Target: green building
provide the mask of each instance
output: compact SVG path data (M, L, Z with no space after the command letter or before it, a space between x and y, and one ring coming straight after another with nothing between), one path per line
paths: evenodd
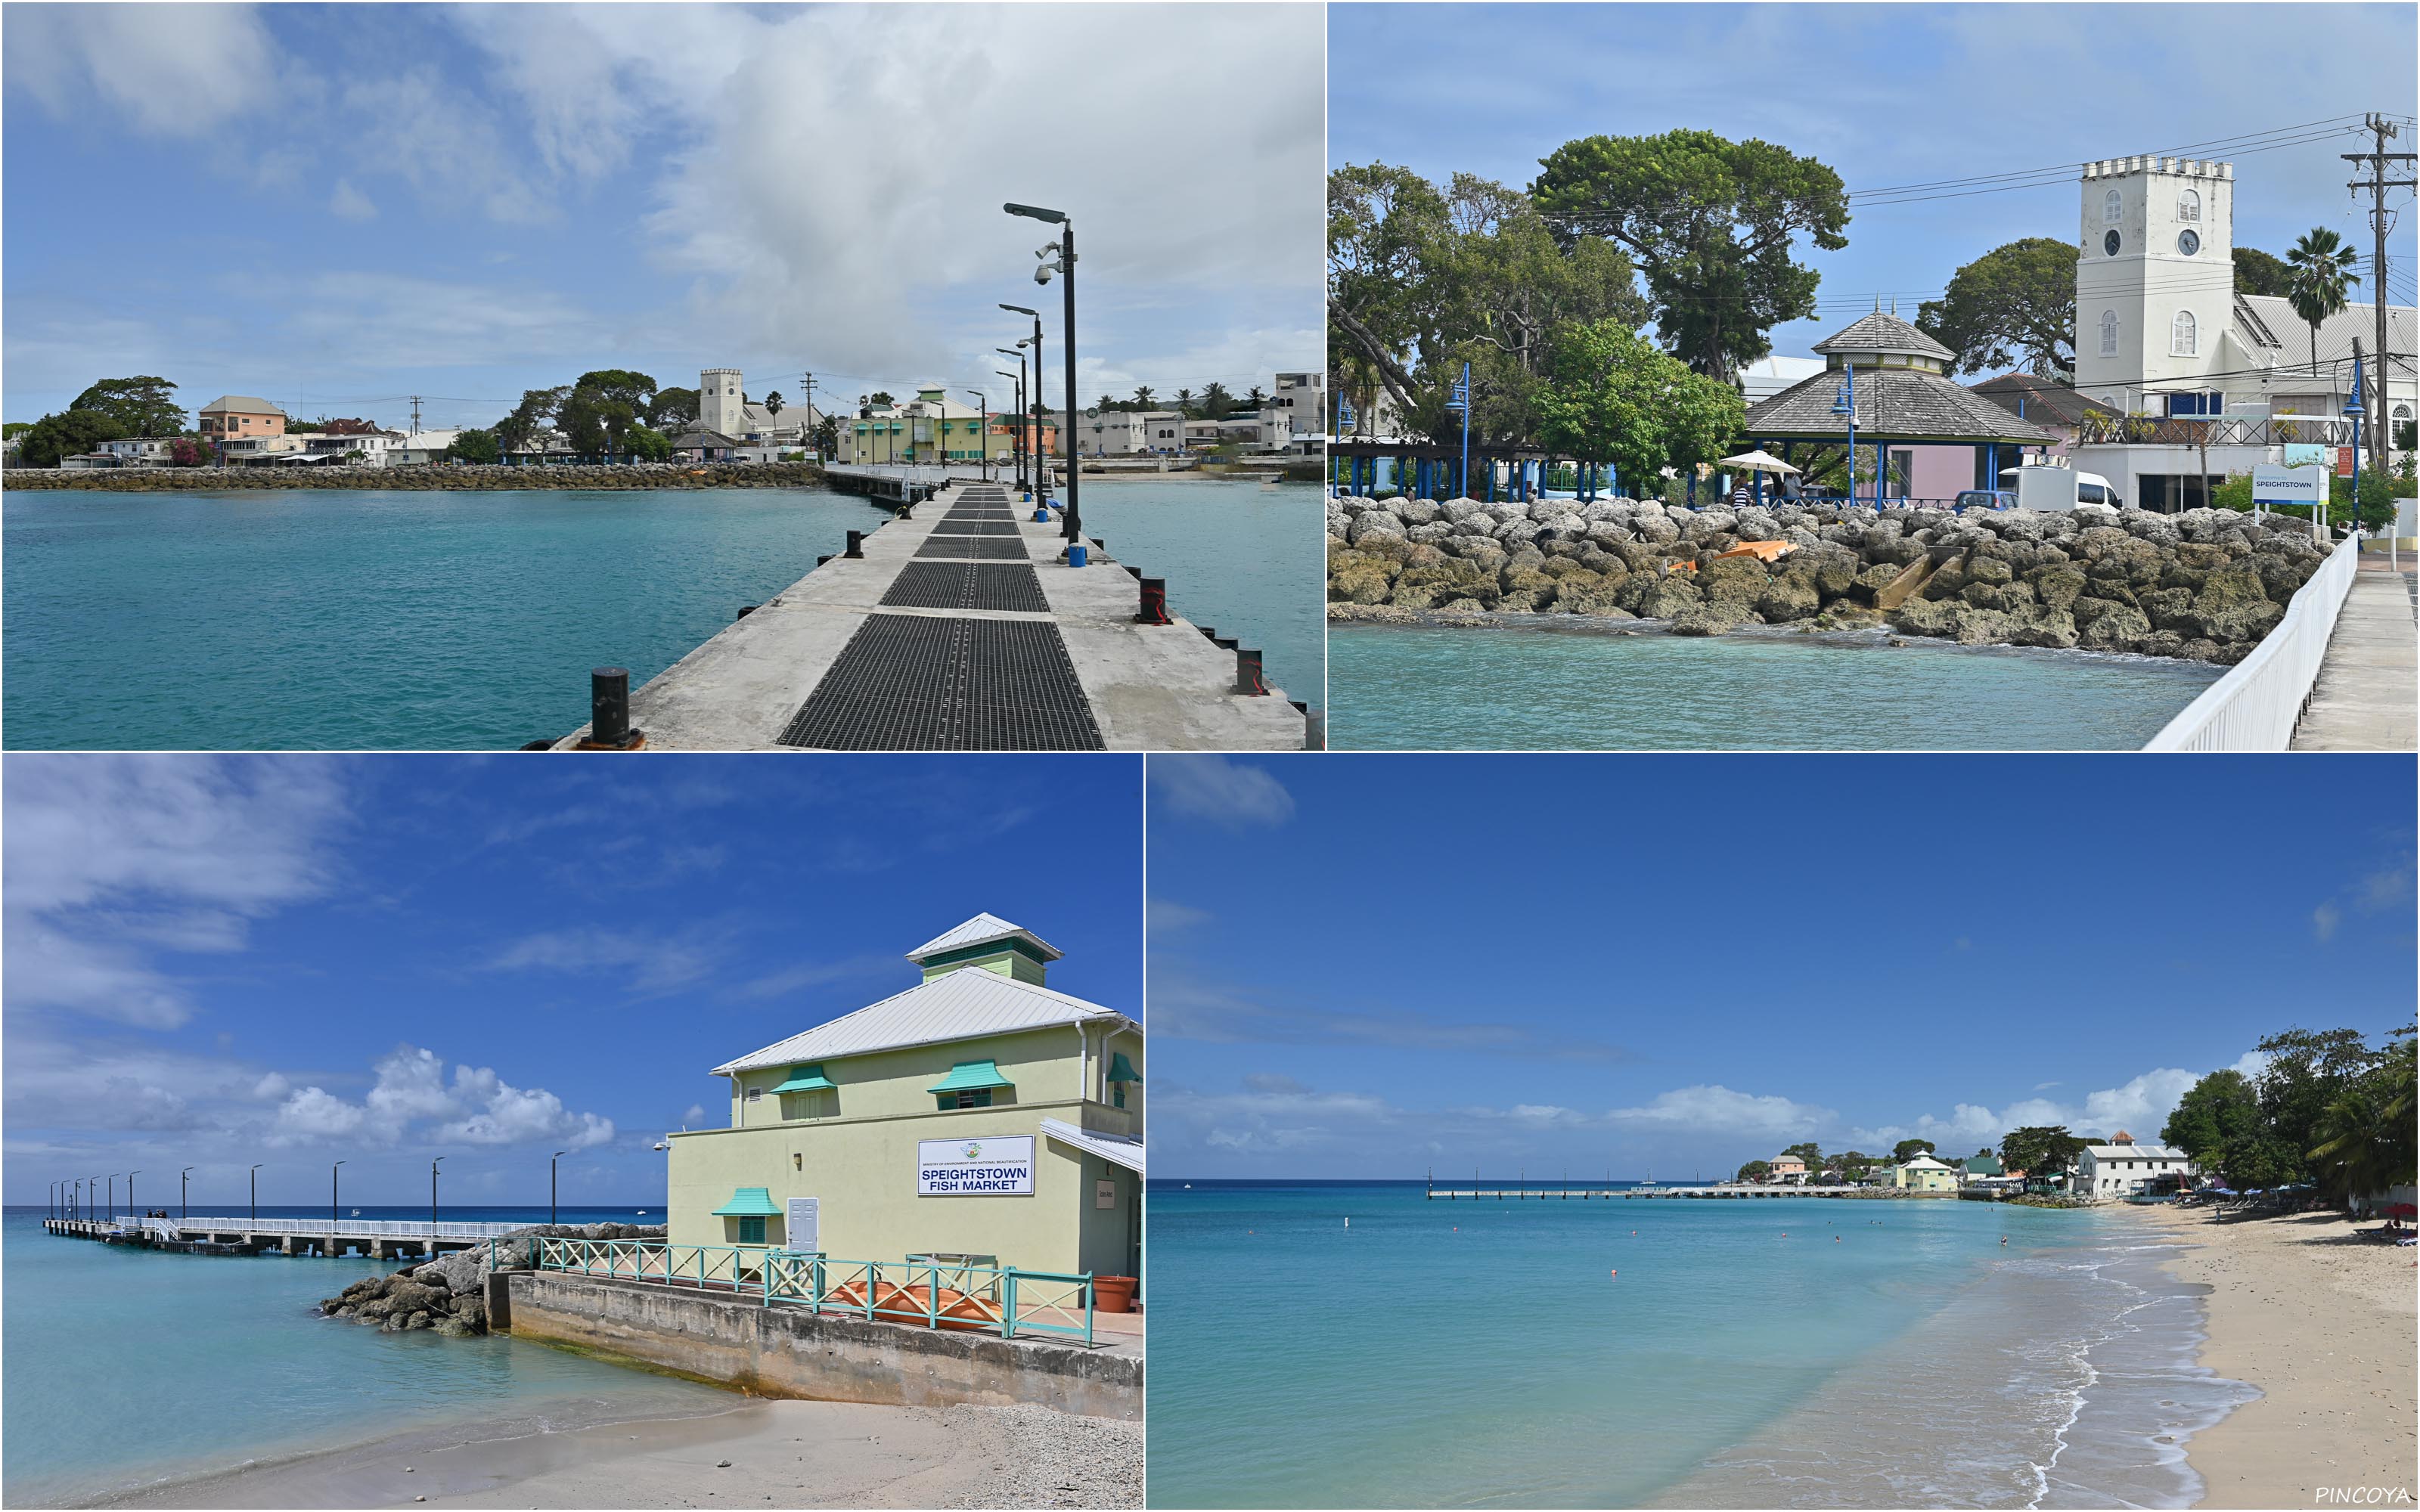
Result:
M912 1255L972 1256L1031 1271L1140 1274L1143 1032L1128 1015L1048 988L1046 973L1062 953L1028 930L985 913L907 953L923 979L917 986L713 1068L728 1083L731 1127L670 1134L668 1243L811 1249L841 1260L899 1260Z

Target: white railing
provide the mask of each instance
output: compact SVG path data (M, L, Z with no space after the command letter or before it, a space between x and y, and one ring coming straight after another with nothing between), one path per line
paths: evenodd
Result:
M256 1220L240 1217L193 1217L172 1221L184 1230L287 1235L300 1235L427 1240L432 1237L428 1221L290 1219ZM434 1239L447 1241L470 1241L504 1236L532 1226L523 1224L442 1221L435 1225Z
M2333 631L2357 569L2359 539L2350 535L2338 545L2288 604L2284 616L2253 651L2180 713L2144 747L2147 751L2274 752L2286 750L2317 679Z

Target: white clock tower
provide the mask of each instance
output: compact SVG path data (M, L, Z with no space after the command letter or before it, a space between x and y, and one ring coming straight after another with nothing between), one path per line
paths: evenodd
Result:
M2131 157L2086 163L2081 179L2081 230L2076 279L2076 390L2118 413L2198 414L2223 410L2220 379L2234 305L2232 255L2232 163L2169 157Z
M735 438L743 438L748 430L742 393L742 374L738 369L708 369L702 372L699 392L699 424L704 429Z

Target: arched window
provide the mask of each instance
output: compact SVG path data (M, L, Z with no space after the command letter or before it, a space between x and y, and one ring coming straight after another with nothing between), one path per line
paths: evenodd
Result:
M2181 223L2199 223L2201 209L2200 199L2197 192L2186 188L2180 193L2177 208L2177 218Z
M2106 192L2103 201L2103 216L2104 224L2116 224L2120 220L2122 204L2119 191L2114 188Z
M2104 311L2100 319L2100 355L2111 357L2118 355L2119 323L2118 315L2113 311Z
M2172 321L2171 345L2171 355L2185 356L2197 355L2197 323L2194 315L2189 311L2179 311Z

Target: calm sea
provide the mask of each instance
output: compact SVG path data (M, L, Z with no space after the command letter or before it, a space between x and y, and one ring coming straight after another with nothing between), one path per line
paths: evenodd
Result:
M320 1317L316 1303L361 1277L403 1268L396 1262L269 1256L231 1257L164 1254L51 1236L41 1230L43 1209L8 1208L0 1249L0 1331L7 1346L0 1359L0 1502L11 1507L86 1502L138 1486L404 1435L448 1433L492 1439L605 1421L701 1414L727 1410L736 1398L711 1387L613 1365L504 1337L446 1338L425 1333L392 1335ZM446 1218L544 1222L545 1209L445 1209ZM561 1210L564 1222L632 1221L632 1208ZM324 1217L326 1209L262 1207L261 1217ZM365 1208L364 1216L426 1217L426 1210Z
M1086 478L1080 501L1086 534L1103 539L1111 555L1150 576L1167 578L1171 611L1264 651L1265 675L1289 696L1317 708L1325 706L1325 495L1319 484L1289 484L1266 490L1254 481L1103 482Z
M1154 1183L1149 1190L1154 1336L1151 1498L1154 1506L1599 1506L2190 1505L2201 1488L2182 1461L2184 1440L2251 1395L2192 1364L2200 1338L2197 1292L2160 1273L2151 1230L2121 1213L2052 1211L1958 1201L1424 1201L1419 1184Z
M1337 749L2137 749L2224 671L2206 664L2140 656L2006 647L1965 647L1915 639L1894 648L1885 631L1826 636L1738 634L1711 638L1609 633L1569 625L1488 629L1336 625L1329 639L1332 697L1330 745Z

